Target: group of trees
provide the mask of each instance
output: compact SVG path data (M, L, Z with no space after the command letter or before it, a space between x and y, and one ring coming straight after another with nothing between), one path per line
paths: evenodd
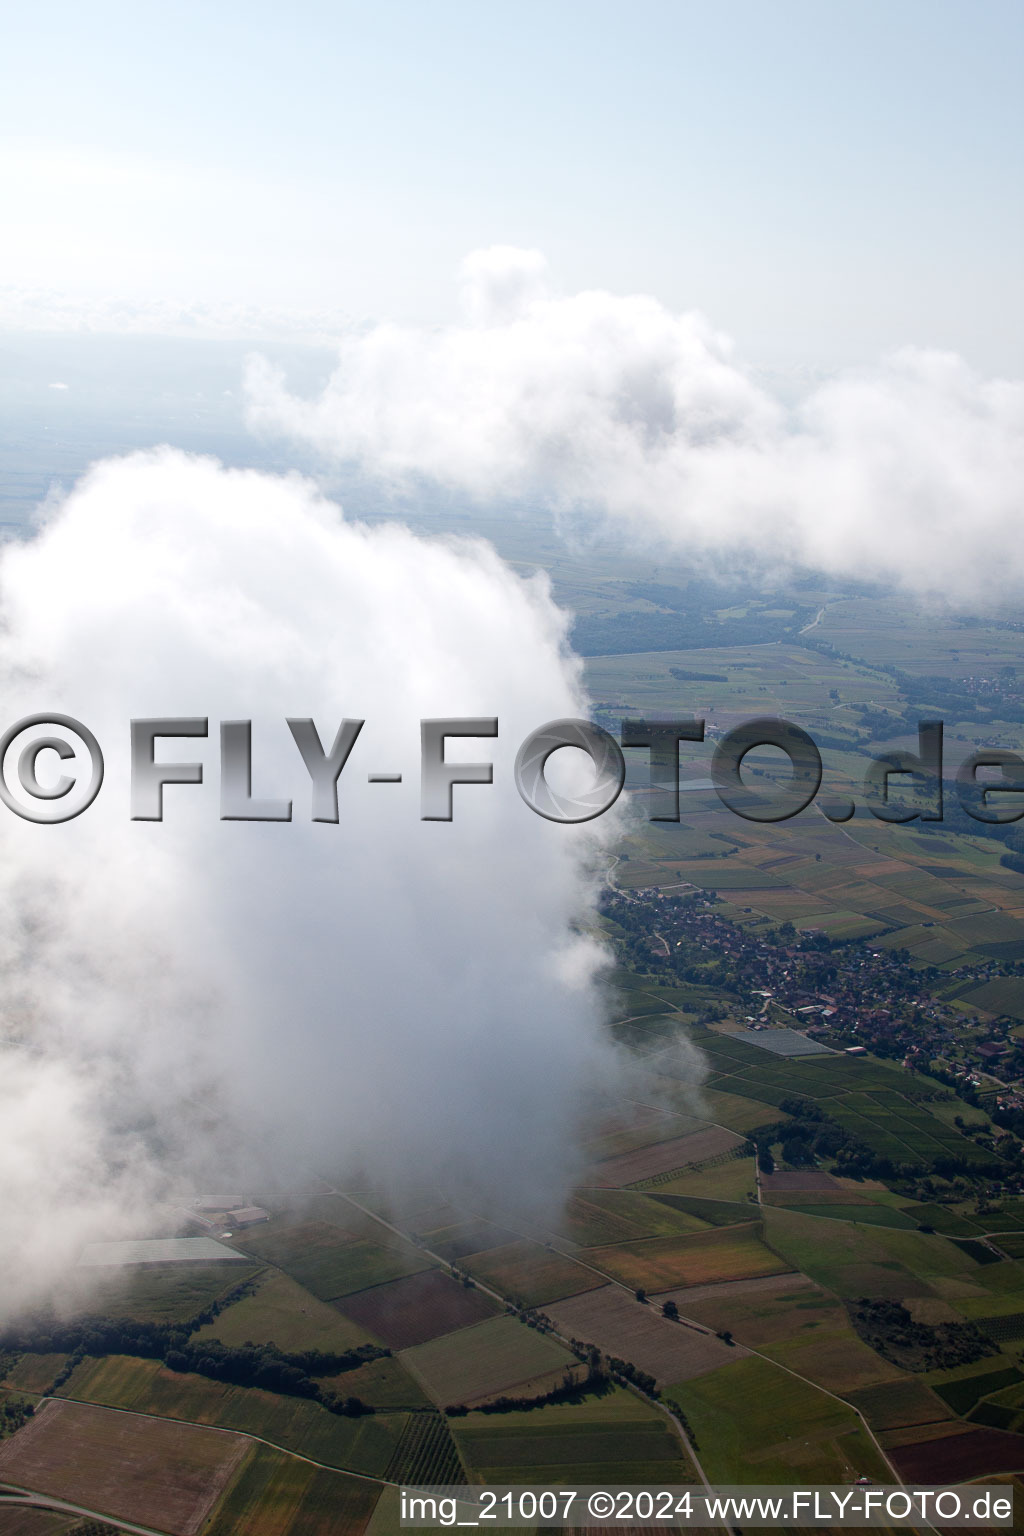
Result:
M563 1375L561 1384L545 1393L527 1397L502 1396L475 1409L483 1414L497 1414L530 1410L550 1405L569 1402L576 1403L591 1395L602 1396L610 1389L611 1379L608 1373L600 1369L590 1371L585 1378L578 1380L568 1368ZM445 1413L450 1417L465 1416L471 1410L464 1404L454 1404L446 1406Z
M8 1398L0 1401L0 1439L22 1427L34 1413L34 1407L30 1401Z
M932 1325L916 1322L907 1308L900 1301L862 1297L846 1304L853 1326L862 1339L886 1359L905 1370L919 1372L968 1364L999 1353L997 1346L971 1322L944 1323Z
M242 1387L254 1387L316 1401L330 1412L354 1416L375 1411L357 1397L340 1395L314 1378L337 1376L391 1353L385 1348L367 1343L343 1352L316 1350L285 1352L272 1343L229 1346L216 1339L195 1339L195 1320L186 1327L127 1319L93 1317L71 1322L50 1321L33 1327L10 1328L0 1335L0 1350L30 1351L43 1354L66 1353L67 1361L51 1386L51 1392L63 1385L83 1358L118 1354L162 1361L170 1370L193 1373Z
M318 1402L331 1412L357 1416L375 1411L356 1396L342 1396L322 1386L313 1376L336 1375L388 1352L369 1345L339 1355L313 1350L296 1353L285 1353L272 1344L230 1347L214 1339L202 1339L167 1350L163 1360L168 1368L181 1373L190 1372L243 1387L257 1387L284 1395L308 1398Z

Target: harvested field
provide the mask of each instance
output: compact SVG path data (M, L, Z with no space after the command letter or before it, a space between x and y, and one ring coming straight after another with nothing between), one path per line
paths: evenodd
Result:
M899 1380L902 1372L860 1339L846 1321L834 1328L826 1318L808 1331L762 1346L766 1355L818 1385L846 1396L852 1391Z
M831 1190L839 1190L843 1188L836 1178L825 1172L811 1169L803 1170L777 1171L761 1174L761 1187L764 1192L779 1192Z
M336 1304L341 1312L394 1350L404 1349L483 1320L497 1312L497 1304L478 1290L466 1288L446 1274L435 1269L412 1275L347 1296Z
M845 1189L826 1189L813 1191L797 1190L781 1190L764 1188L761 1193L764 1203L781 1206L801 1208L811 1202L818 1206L835 1205L842 1207L853 1205L868 1207L874 1205L867 1197L849 1192Z
M502 1395L536 1395L558 1384L565 1369L577 1363L569 1351L555 1340L509 1316L499 1316L444 1336L402 1352L401 1361L423 1384L440 1407L455 1403L471 1404Z
M217 1499L245 1456L249 1442L237 1435L54 1399L11 1439L0 1446L0 1479L127 1520L155 1527L177 1536L196 1536Z
M258 1444L220 1503L203 1536L363 1536L380 1491L374 1484L350 1477L341 1472L327 1471Z
M684 1296L688 1305L710 1301L724 1301L734 1298L740 1300L755 1300L763 1295L774 1296L802 1290L809 1290L817 1293L817 1288L812 1280L802 1273L794 1271L788 1273L689 1287L674 1297L680 1304Z
M932 1484L949 1484L981 1477L993 1472L1024 1470L1024 1436L992 1429L979 1429L960 1434L890 1448L888 1454L903 1478L913 1483Z
M462 1260L462 1267L504 1296L522 1306L531 1307L542 1306L551 1301L603 1285L602 1278L571 1259L527 1241L520 1241L496 1249L471 1255Z
M607 1159L597 1165L593 1173L596 1187L619 1188L709 1159L730 1151L742 1141L741 1137L720 1127L712 1127Z
M606 1353L629 1360L664 1385L702 1375L747 1353L739 1346L731 1347L712 1335L701 1333L686 1325L664 1319L657 1304L641 1304L614 1285L564 1301L545 1310L562 1335L599 1346Z
M909 1445L917 1445L925 1442L962 1434L965 1427L962 1421L952 1417L945 1420L902 1427L887 1431L877 1431L879 1439L885 1449Z
M741 1279L784 1272L793 1267L764 1245L760 1238L758 1224L752 1222L745 1226L714 1228L694 1236L649 1239L634 1243L586 1251L589 1261L630 1288L643 1288L651 1292L666 1291L680 1286Z
M842 1304L827 1293L815 1288L785 1288L790 1275L772 1277L776 1287L744 1294L739 1288L747 1282L679 1290L656 1298L660 1302L670 1298L675 1300L680 1312L717 1331L728 1329L740 1343L760 1349L797 1340L809 1340L840 1329L849 1332L848 1318Z

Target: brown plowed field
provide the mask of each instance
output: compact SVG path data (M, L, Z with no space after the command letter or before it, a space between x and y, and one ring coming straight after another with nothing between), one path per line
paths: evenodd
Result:
M618 1188L716 1156L736 1146L743 1139L725 1128L712 1127L606 1159L594 1168L594 1183L596 1187Z
M761 1175L761 1186L764 1191L777 1192L839 1190L843 1188L834 1177L822 1171L808 1169L800 1170L779 1171Z
M667 1385L707 1373L748 1353L739 1346L730 1347L715 1337L663 1318L656 1304L643 1305L614 1285L545 1307L545 1311L563 1336L594 1344L608 1354L630 1361L642 1370L654 1375L660 1384Z
M56 1399L46 1404L27 1425L0 1447L0 1480L179 1536L195 1536L248 1449L250 1441L231 1433Z
M887 1454L904 1479L911 1483L934 1484L952 1484L999 1472L1024 1470L1024 1436L992 1429L980 1429L961 1434L890 1448Z
M497 1309L496 1303L477 1289L465 1287L448 1275L435 1270L427 1270L347 1296L335 1303L339 1310L394 1350L408 1348L494 1315Z

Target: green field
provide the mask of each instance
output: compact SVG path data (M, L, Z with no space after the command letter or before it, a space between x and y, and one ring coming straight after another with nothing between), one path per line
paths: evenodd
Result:
M928 1294L931 1279L984 1277L984 1271L947 1239L940 1236L880 1227L860 1226L797 1213L787 1208L764 1208L766 1240L793 1265L825 1287L845 1297L901 1297Z
M222 1311L215 1320L198 1331L196 1338L213 1337L232 1347L248 1342L263 1343L272 1342L286 1352L314 1349L342 1352L367 1341L369 1336L352 1322L281 1272L268 1269L259 1279L256 1290Z
M568 1204L564 1215L557 1225L558 1232L585 1247L609 1244L641 1238L679 1234L701 1230L705 1222L682 1206L630 1190L589 1189L576 1195Z
M378 1486L337 1472L322 1470L267 1447L255 1446L234 1481L222 1497L203 1536L361 1536L379 1496Z
M732 1036L704 1029L691 1032L694 1041L710 1059L713 1070L709 1082L711 1087L776 1106L788 1097L803 1096L819 1102L830 1115L880 1155L898 1161L930 1164L941 1157L953 1155L974 1163L991 1159L989 1155L923 1104L913 1100L904 1091L910 1083L907 1073L872 1060L855 1060L839 1055L809 1059L775 1059L767 1052ZM924 1091L935 1092L934 1084L927 1083Z
M729 1202L682 1195L657 1193L653 1198L675 1210L688 1214L709 1225L728 1226L749 1222L751 1218L751 1207L749 1202Z
M129 1318L164 1323L189 1322L213 1303L221 1299L257 1274L262 1265L258 1261L252 1266L219 1263L198 1265L172 1263L133 1268L89 1271L87 1282L78 1272L75 1277L75 1289L68 1297L69 1310L115 1318Z
M347 1231L322 1220L272 1224L248 1231L239 1240L248 1250L284 1271L320 1300L327 1301L431 1267L435 1262L411 1244L388 1239L385 1229L374 1223L374 1229L383 1242L364 1237L351 1237ZM353 1212L364 1228L366 1219Z
M461 1484L466 1481L464 1469L447 1420L441 1412L430 1411L410 1414L399 1442L386 1469L386 1476L390 1482L426 1485Z
M892 1381L882 1385L865 1388L849 1394L850 1401L863 1413L873 1430L879 1432L947 1420L950 1416L949 1407L921 1382L912 1379Z
M557 1341L509 1316L491 1319L401 1352L402 1363L420 1380L440 1407L503 1395L523 1395L524 1387L531 1389L525 1395L536 1395L557 1384L565 1368L576 1364L575 1357Z
M31 1394L41 1394L47 1391L67 1360L66 1354L45 1354L25 1353L16 1358L0 1381L6 1387L18 1389Z
M899 1210L876 1204L844 1204L838 1201L821 1204L791 1204L787 1201L787 1208L805 1215L850 1222L906 1230L916 1230L919 1224Z
M320 1378L322 1384L331 1388L343 1397L355 1396L379 1409L411 1409L431 1407L431 1401L418 1382L404 1367L397 1357L391 1356L370 1361L354 1369L332 1377Z
M710 1479L721 1483L842 1483L863 1474L886 1482L887 1468L851 1408L756 1357L749 1357L668 1390L665 1397L680 1406L696 1437L703 1466Z
M1007 1388L1016 1388L1024 1378L1019 1370L1005 1362L983 1373L947 1382L935 1382L932 1389L956 1414L967 1415L981 1399Z
M772 1359L812 1381L817 1385L845 1396L854 1391L897 1380L901 1373L858 1337L845 1318L839 1326L831 1327L824 1324L804 1333L797 1331L790 1337L762 1346L763 1352Z
M652 1192L658 1195L670 1193L735 1203L754 1203L747 1198L755 1193L756 1181L753 1157L731 1158L720 1164L695 1171L684 1171L665 1181L660 1181ZM774 1120L779 1118L778 1111L772 1111L767 1118Z
M468 1256L461 1261L462 1267L504 1296L528 1307L535 1307L596 1287L602 1283L601 1277L573 1261L538 1244L525 1241L519 1241L494 1250Z
M757 1222L741 1227L717 1228L689 1237L658 1238L612 1247L587 1250L588 1260L614 1278L631 1287L656 1292L681 1286L742 1279L785 1271L790 1265L761 1241Z
M255 1389L230 1386L196 1375L171 1372L157 1362L113 1355L99 1360L85 1359L63 1389L66 1396L111 1407L242 1431L331 1466L381 1477L399 1442L408 1415L401 1412L350 1418L329 1413L318 1405L300 1398L285 1397Z
M666 1417L620 1388L600 1399L490 1417L476 1413L452 1421L452 1429L473 1483L541 1483L562 1486L578 1481L658 1484L688 1482L694 1478L680 1440Z

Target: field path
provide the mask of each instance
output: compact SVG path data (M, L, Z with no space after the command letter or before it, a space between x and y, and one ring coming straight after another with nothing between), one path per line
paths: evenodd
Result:
M186 1424L216 1433L240 1438L263 1445L318 1469L337 1473L376 1485L396 1487L404 1486L385 1478L322 1462L302 1453L250 1432L217 1425L201 1423L181 1417L116 1407L106 1404L99 1404L73 1397L58 1392L51 1395L53 1401L64 1401L140 1419L151 1419L178 1424Z
M166 1532L126 1521L121 1518L74 1503L19 1488L16 1496L4 1496L0 1508L36 1508L46 1511L76 1515L104 1523L137 1536L167 1536ZM18 1487L6 1482L0 1486L5 1490Z
M711 1493L712 1488L690 1438L679 1417L666 1405L639 1392L628 1383L629 1388L661 1411L672 1423L700 1479L706 1493ZM331 1189L330 1193L337 1195L405 1241L411 1240L399 1228L376 1214L342 1190ZM634 1291L574 1255L566 1255L583 1268L591 1270L605 1281L617 1285L629 1295L633 1297ZM508 1305L508 1299L474 1277L474 1285L503 1305ZM420 1249L449 1269L448 1262L421 1244ZM569 1340L552 1328L553 1335L568 1346ZM531 1234L520 1231L516 1234L532 1242L537 1240ZM702 1332L709 1332L703 1325L692 1321L691 1326ZM720 1528L732 1535L732 1527L723 1524ZM507 1224L510 1231L516 1231L515 1227Z
M904 1480L893 1465L865 1417L855 1405L794 1369L747 1345L743 1345L748 1352L801 1381L814 1390L823 1393L852 1411L879 1455L884 1465L890 1469L895 1484L904 1488ZM687 1433L678 1417L661 1402L645 1397L645 1401L652 1402L671 1419L692 1460L705 1489L709 1491L711 1486ZM558 1249L567 1258L633 1297L635 1293L632 1288L582 1259L577 1252L567 1253ZM408 1241L407 1234L366 1207L342 1190L331 1189L331 1193L343 1198L364 1214L379 1222L396 1235ZM703 1334L714 1332L696 1318L685 1316L680 1309L679 1322ZM503 1304L508 1301L500 1293L474 1279L479 1288ZM448 1267L447 1262L420 1244L421 1249ZM520 1230L517 1235L530 1241L537 1242L531 1234ZM925 1521L923 1529L934 1532L935 1527ZM510 1231L517 1231L512 1224L506 1223ZM569 1342L555 1330L555 1336ZM760 1183L758 1179L758 1194L760 1202Z

